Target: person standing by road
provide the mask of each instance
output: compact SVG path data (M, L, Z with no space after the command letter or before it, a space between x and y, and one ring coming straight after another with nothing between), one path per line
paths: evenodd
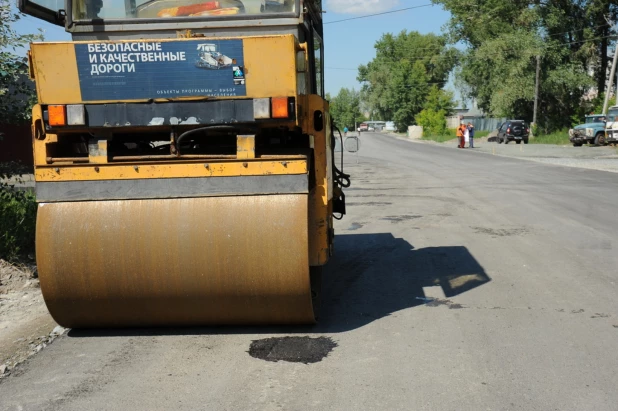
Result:
M474 129L474 125L470 122L469 122L467 127L469 135L469 148L474 148L474 136L475 132Z
M344 127L344 137L346 137L348 132L348 128L346 127Z
M464 133L466 129L466 127L463 121L457 129L457 137L459 141L458 149L459 148L465 148L465 138Z

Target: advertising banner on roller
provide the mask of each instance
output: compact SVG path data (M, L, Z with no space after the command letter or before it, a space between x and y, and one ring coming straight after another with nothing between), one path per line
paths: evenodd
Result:
M75 48L81 93L83 101L104 100L153 99L202 96L213 97L225 97L246 96L243 49L242 40L212 40L200 39L182 41L85 43L75 44Z

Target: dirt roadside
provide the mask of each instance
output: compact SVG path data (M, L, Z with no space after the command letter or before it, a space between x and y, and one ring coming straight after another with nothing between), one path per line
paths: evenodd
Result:
M40 288L35 265L25 264L17 266L0 259L0 380L8 375L22 362L31 356L39 352L48 345L57 337L65 332L64 328L59 326L50 315L44 302Z
M564 146L544 144L517 144L513 143L506 145L488 141L488 136L474 140L475 149L465 149L471 152L480 152L497 156L516 158L548 164L612 172L618 173L618 150L614 147L608 146L598 147L586 146L582 147ZM414 143L435 145L453 149L457 149L457 140L455 139L442 143L429 140L411 139L389 133L389 136Z

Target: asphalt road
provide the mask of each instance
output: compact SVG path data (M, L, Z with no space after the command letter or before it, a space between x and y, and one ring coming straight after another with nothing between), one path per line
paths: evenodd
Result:
M337 224L336 255L325 272L322 323L313 328L210 328L68 332L0 383L0 410L535 410L616 410L618 402L618 176L614 173L556 166L457 149L405 141L365 132L358 161L349 155L344 170L352 174L353 186L347 190L348 216ZM304 336L330 337L338 345L324 360L311 364L262 361L247 354L252 341L263 337Z

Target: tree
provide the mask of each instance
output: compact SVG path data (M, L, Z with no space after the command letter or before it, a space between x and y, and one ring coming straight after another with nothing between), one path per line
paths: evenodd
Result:
M462 43L468 46L457 70L458 84L463 85L461 90L464 97L474 98L483 110L493 115L531 119L535 88L536 56L541 56L540 106L539 121L545 129L558 129L569 125L571 116L580 111L586 94L596 85L599 92L603 92L607 71L607 51L611 31L606 18L615 19L618 12L618 4L612 0L564 0L524 1L482 0L471 4L471 0L433 0L450 12L452 17L447 26L449 42L453 44Z
M416 123L423 127L423 133L427 135L444 135L448 133L446 119L447 116L451 116L454 112L453 93L440 89L434 85L429 92L422 110L415 117Z
M346 88L342 88L336 96L330 100L330 112L335 122L340 129L346 127L353 130L355 126L355 122L359 122L365 119L364 118L360 110L360 93L354 89L350 90ZM326 97L329 99L330 95Z
M444 111L446 116L452 116L455 112L455 107L454 96L452 92L441 89L434 85L430 90L426 98L423 108L428 109L435 111Z
M363 83L362 95L372 111L377 113L384 120L394 120L399 130L404 130L414 122L415 115L421 111L426 97L433 83L440 88L446 84L449 74L457 61L458 53L456 49L447 46L447 37L433 34L424 35L417 32L403 31L397 35L385 34L375 43L376 57L366 65L359 67L358 81Z
M10 2L6 0L0 0L0 121L4 123L21 123L28 120L31 115L31 108L36 98L34 90L28 82L28 72L27 59L17 54L18 50L27 46L30 42L43 39L41 34L18 34L11 25L20 19L21 15L12 11Z
M426 72L422 62L418 61L413 63L407 60L403 60L392 65L390 76L390 80L386 87L387 94L383 101L385 105L389 108L392 114L392 119L395 123L399 131L405 131L409 125L413 124L415 115L421 111L427 94L429 89Z
M20 123L29 119L31 114L31 107L35 100L34 90L27 83L28 68L26 59L17 54L17 50L26 46L32 41L41 39L41 35L22 35L13 30L12 24L20 19L20 15L13 12L9 0L0 0L0 123ZM17 259L34 248L36 212L37 208L33 192L16 189L10 179L15 176L19 176L27 170L21 164L11 163L0 163L0 258L11 260ZM0 132L0 141L3 138Z

